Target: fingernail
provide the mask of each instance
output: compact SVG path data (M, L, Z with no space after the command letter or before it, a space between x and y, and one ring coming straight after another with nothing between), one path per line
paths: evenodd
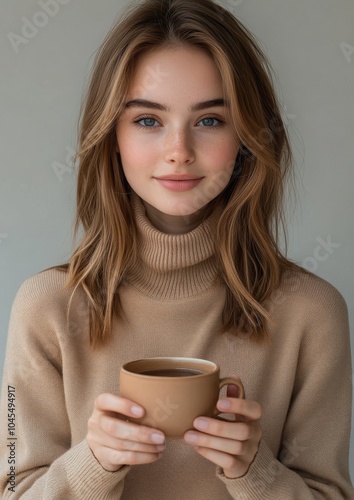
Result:
M195 422L195 426L199 428L200 429L206 429L208 425L208 421L203 418L197 418Z
M191 442L189 443L193 443L197 442L197 435L193 433L187 433L185 437L186 441Z
M143 411L140 407L136 406L132 406L131 409L131 413L137 416L142 416L143 412Z
M165 439L163 435L158 433L153 433L151 436L151 440L156 443L164 443Z
M161 444L156 446L157 451L161 452L165 450L165 444Z
M224 400L219 400L218 402L218 406L220 409L224 409L225 410L230 408L231 406L231 404L229 400L223 399Z

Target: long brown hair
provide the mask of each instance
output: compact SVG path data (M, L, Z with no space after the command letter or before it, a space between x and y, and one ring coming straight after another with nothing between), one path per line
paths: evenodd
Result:
M116 151L115 125L123 110L138 56L153 48L182 46L204 50L212 57L222 77L223 91L229 103L229 117L235 133L242 143L235 165L235 171L227 187L211 205L221 204L223 208L215 236L218 242L215 249L221 279L226 286L227 296L223 313L223 332L229 331L236 335L246 332L257 342L269 339L268 322L271 318L264 305L278 287L286 270L298 269L297 265L283 256L279 248L279 230L281 226L286 239L282 204L285 182L292 170L292 152L275 93L271 66L251 33L230 12L211 0L148 0L135 4L131 2L107 35L96 55L90 81L82 103L78 145L75 161L79 160L77 195L77 213L74 233L75 239L82 224L83 235L68 263L58 267L67 271L66 287L76 289L81 286L88 298L90 313L90 343L97 348L109 339L114 315L124 320L124 312L120 302L119 291L127 270L137 258L137 232L130 201L131 189L125 178L119 156Z

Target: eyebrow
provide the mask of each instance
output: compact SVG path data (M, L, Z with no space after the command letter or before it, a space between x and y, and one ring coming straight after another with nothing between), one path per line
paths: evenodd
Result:
M144 99L136 99L128 101L125 105L125 109L134 108L138 108L142 107L164 111L170 112L171 111L170 107L159 103ZM191 105L189 110L192 112L201 110L213 107L229 107L229 103L221 98L213 99L201 102L194 103Z

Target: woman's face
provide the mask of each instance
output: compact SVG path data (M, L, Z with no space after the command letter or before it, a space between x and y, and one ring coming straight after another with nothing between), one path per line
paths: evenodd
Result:
M226 103L221 102L202 104L207 101L222 100L222 81L213 60L202 50L179 47L175 49L158 48L140 57L130 86L125 108L116 125L117 149L120 153L125 176L132 189L142 199L151 222L161 231L173 234L187 232L197 226L208 203L222 192L229 182L239 148L239 142L234 135L231 124L227 117ZM151 101L144 103L128 103L137 99Z

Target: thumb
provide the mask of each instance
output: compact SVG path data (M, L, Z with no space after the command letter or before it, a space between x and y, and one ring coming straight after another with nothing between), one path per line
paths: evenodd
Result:
M227 397L232 397L236 398L239 397L240 390L239 390L238 386L232 384L228 384L227 387Z
M231 374L233 375L230 375L230 378L236 379L240 383L243 388L242 392L238 386L238 385L232 383L230 379L229 383L227 385L226 396L232 398L238 398L242 396L242 395L245 396L244 392L245 392L243 385L239 376L235 375Z

